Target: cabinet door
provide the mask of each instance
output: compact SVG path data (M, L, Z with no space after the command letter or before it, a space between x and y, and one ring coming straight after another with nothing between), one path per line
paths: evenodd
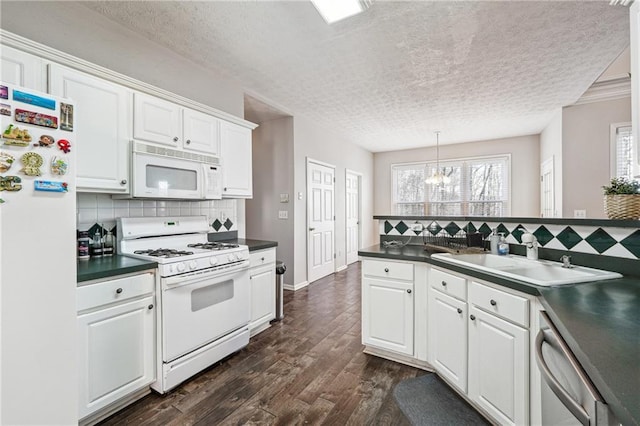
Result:
M469 398L478 404L502 425L529 425L529 339L527 330L471 306L469 318Z
M374 347L390 350L404 354L413 356L414 349L413 345L414 337L414 313L413 284L365 277L362 282L362 332L363 344Z
M168 101L141 93L134 93L133 133L134 139L147 141L174 147L182 147L182 126L181 107Z
M40 91L46 90L45 85L42 60L38 57L6 46L2 46L1 50L1 58L0 69L1 71L0 80L4 82Z
M275 263L261 267L253 268L250 272L251 294L251 315L250 330L269 322L275 318Z
M204 153L216 156L220 156L220 120L215 117L196 111L184 108L183 113L183 125L184 149Z
M430 360L435 369L452 384L466 394L467 388L467 304L461 301L446 295L436 290L432 289L429 294L428 325L429 346L431 353Z
M76 171L78 191L117 193L128 193L129 170L128 166L130 133L128 129L131 92L126 88L90 75L52 63L49 67L50 75L50 92L54 95L71 98L75 101L74 120L76 124L74 133L75 143L72 149L77 149L77 159Z
M155 309L153 295L143 299L110 307L78 316L79 343L79 420L131 393L143 388L155 380Z
M221 156L223 172L223 198L252 198L252 149L251 130L232 123L221 122Z

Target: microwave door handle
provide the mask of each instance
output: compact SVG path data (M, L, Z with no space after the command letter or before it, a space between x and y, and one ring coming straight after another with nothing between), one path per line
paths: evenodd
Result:
M544 330L540 330L537 335L535 340L536 348L536 361L542 377L553 392L567 409L577 418L579 422L585 426L590 426L590 418L588 414L581 404L574 400L570 394L565 390L557 379L553 375L550 369L544 359L542 351L542 345L546 342Z

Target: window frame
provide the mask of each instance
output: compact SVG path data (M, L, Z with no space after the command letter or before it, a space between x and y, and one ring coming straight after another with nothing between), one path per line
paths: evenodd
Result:
M506 200L497 202L502 202L507 214L503 216L510 216L512 209L512 157L511 153L503 153L490 155L444 159L439 161L441 167L448 164L461 166L461 183L470 182L470 177L466 177L470 172L470 163L475 162L480 162L484 160L503 160L505 163L505 170L507 175L504 183L507 187L505 191L506 193ZM474 216L470 214L470 204L482 203L482 201L472 201L471 198L470 188L462 185L460 193L461 197L460 201L429 201L430 192L428 184L424 183L424 194L425 198L421 201L422 207L422 212L421 216L436 216L438 215L428 214L430 204L456 204L460 205L461 216ZM433 160L428 161L397 163L391 163L391 208L392 214L399 214L396 206L404 204L417 204L417 202L398 202L397 197L397 176L395 172L396 168L404 166L414 166L421 165L425 168L425 177L430 173L430 167L434 168L438 162ZM491 217L489 216L476 216L479 217Z
M610 123L610 168L609 173L611 178L615 178L618 177L617 150L617 139L618 129L627 127L631 128L631 143L633 151L637 151L640 144L638 144L633 139L634 136L631 122ZM637 152L632 152L631 159L631 168L632 178L638 174L638 165L636 159L640 154Z

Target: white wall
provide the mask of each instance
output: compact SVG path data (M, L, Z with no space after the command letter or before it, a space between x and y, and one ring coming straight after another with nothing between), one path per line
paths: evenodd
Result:
M608 184L611 175L610 166L610 127L611 123L631 122L631 97L626 97L621 99L577 105L563 108L562 121L562 150L563 190L562 217L573 217L575 209L585 209L587 218L606 218L603 205L603 194L601 186Z
M550 122L540 135L540 164L552 158L554 166L554 217L561 217L562 213L562 178L563 174L562 153L562 109L558 109L554 114Z
M246 200L246 225L248 238L278 241L277 258L283 261L287 267L287 271L284 277L286 285L292 285L295 272L294 251L294 205L295 201L294 186L294 131L293 116L264 122L253 131L253 199ZM278 219L278 213L281 209L288 212L288 220ZM289 194L289 203L280 203L280 194Z
M440 146L440 160L507 154L511 154L511 216L518 217L539 217L539 165L540 161L539 142L539 135L524 136L476 142ZM436 146L424 148L376 153L374 157L375 188L374 207L374 215L387 215L392 214L392 187L391 165L398 163L436 161Z
M305 117L294 117L294 153L295 175L295 193L301 192L306 195L306 162L308 158L331 164L336 166L335 203L336 222L335 223L336 267L346 266L345 241L346 228L345 196L345 168L362 174L362 243L364 247L372 245L377 238L377 225L373 220L373 177L374 173L373 160L373 154L341 137L330 129L318 125ZM294 249L296 254L295 265L294 284L304 283L307 279L307 262L306 251L307 237L306 210L307 202L306 197L299 201L296 195L294 203L295 221Z
M240 117L244 116L242 90L238 83L223 79L195 63L190 61L154 42L146 39L97 13L80 5L69 2L10 2L2 1L0 5L0 27L11 32L142 81Z

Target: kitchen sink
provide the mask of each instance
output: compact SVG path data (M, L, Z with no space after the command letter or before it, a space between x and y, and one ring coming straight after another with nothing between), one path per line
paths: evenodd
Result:
M554 286L612 279L622 277L620 273L578 266L574 266L570 268L565 268L562 263L543 260L531 260L521 256L501 256L489 254L438 254L430 256L441 261L474 269L540 286Z

